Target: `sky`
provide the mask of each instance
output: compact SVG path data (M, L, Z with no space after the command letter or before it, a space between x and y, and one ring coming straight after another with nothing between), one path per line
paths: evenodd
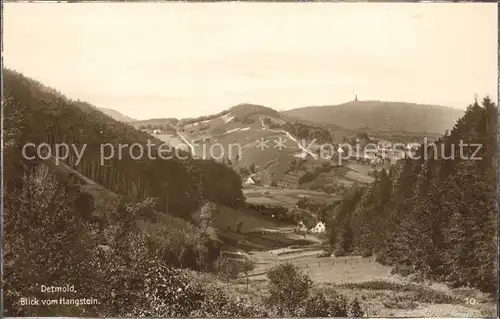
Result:
M70 98L83 100L100 107L111 108L136 119L171 117L193 117L215 113L240 103L260 104L280 110L313 105L333 105L353 100L356 93L359 100L399 101L441 105L464 108L473 101L475 95L488 95L496 100L498 87L497 8L494 3L273 3L225 3L4 3L3 65L20 72L58 90Z

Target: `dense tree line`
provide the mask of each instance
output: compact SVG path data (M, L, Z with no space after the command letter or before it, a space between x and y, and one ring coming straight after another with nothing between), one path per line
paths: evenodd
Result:
M189 118L181 119L179 122L179 126L182 126L200 122L208 120L211 120L225 115L229 113L228 109L215 114L193 118Z
M312 171L310 171L306 169L304 173L299 177L298 182L300 184L302 184L310 182L314 180L320 175L323 173L327 173L331 171L334 167L330 162L324 162L320 165L316 165Z
M175 133L176 131L175 127L171 124L170 124L164 123L166 124L142 124L138 126L138 129L143 130L154 130L159 129L165 132L171 132Z
M12 151L8 155L7 164L11 165L9 172L6 176L7 182L13 182L22 175L22 147L27 143L41 144L46 143L53 147L57 144L63 143L76 146L79 151L86 145L82 159L78 162L75 154L71 149L65 163L82 174L112 191L132 197L145 198L149 196L158 198L157 209L181 216L185 216L197 208L204 198L226 203L236 204L242 201L241 182L236 172L219 163L212 162L195 161L184 151L164 148L160 155L157 147L164 143L126 124L113 120L89 104L79 101L73 101L33 80L13 71L4 70L4 91L5 123L9 123L11 146ZM108 160L101 159L101 146L105 156L112 155L111 148L115 154ZM141 144L144 153L142 157L138 146L132 147L134 143ZM150 147L151 151L148 155L147 141L157 146ZM124 146L120 155L118 147ZM218 192L223 187L226 191Z
M219 203L235 207L236 206L243 205L245 199L241 189L242 181L239 174L229 166L230 162L226 165L223 163L218 163L214 160L210 159L211 160L195 160L194 162L201 172L201 178L203 190L202 191L206 198Z
M496 130L497 108L489 98L485 98L481 106L477 102L469 106L464 116L458 120L455 126L433 145L422 145L418 151L419 159L403 159L388 172L383 170L377 175L374 183L363 189L351 189L343 203L336 208L333 220L329 223L331 244L339 254L354 253L369 255L375 254L381 262L393 265L407 265L415 272L427 278L446 282L453 286L473 286L492 293L496 290L497 236L496 173ZM464 157L459 156L461 142ZM480 149L475 153L477 148L474 144L481 144ZM471 159L473 155L481 160Z

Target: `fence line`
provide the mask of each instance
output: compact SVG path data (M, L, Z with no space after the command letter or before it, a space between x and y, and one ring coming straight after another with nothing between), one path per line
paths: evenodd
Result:
M342 259L333 257L335 258L318 258L318 262L307 262L304 264L299 264L293 263L293 260L290 260L295 266L302 270L307 270L316 268L320 268L322 266L329 265L334 269L341 265L345 265L349 262L350 263L359 264L364 258L350 257L343 257ZM265 275L268 270L272 267L274 267L282 263L287 262L287 260L280 260L277 258L271 263L274 264L263 269L259 269L259 271L252 270L247 272L239 278L245 278L258 276ZM375 257L371 257L367 260L370 262L375 262Z

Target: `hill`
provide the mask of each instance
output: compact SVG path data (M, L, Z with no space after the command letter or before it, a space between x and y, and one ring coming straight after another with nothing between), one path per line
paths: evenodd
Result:
M268 184L274 180L283 178L290 162L300 158L310 161L314 160L317 156L312 150L317 151L319 143L333 145L341 142L352 133L339 126L331 125L320 125L291 116L285 115L269 107L253 104L244 103L232 107L216 114L186 119L154 119L132 123L136 128L151 133L155 132L157 137L170 144L190 152L199 158L211 158L228 165L241 174L245 178L251 174L258 172L262 177L262 182ZM277 145L281 141L283 145Z
M105 108L99 108L103 113L118 121L125 122L123 123L135 122L136 120L127 116L126 116L119 112L113 109Z
M5 113L6 117L19 118L10 125L15 125L13 138L19 147L24 143L33 142L37 147L43 143L48 144L54 153L56 145L64 144L78 150L86 149L79 160L74 152L69 152L63 162L71 168L113 192L143 199L149 196L158 197L157 210L180 216L187 216L199 206L202 197L218 202L234 204L243 201L240 179L235 172L223 165L213 162L205 162L191 158L187 154L174 149L162 150L162 158L158 153L158 147L164 142L127 124L114 120L90 104L80 101L73 101L52 89L48 89L40 83L11 70L4 70L3 76L6 111L12 109L13 114ZM10 175L15 178L20 176L22 157L20 152L12 152L11 163L15 168ZM143 156L136 156L128 147L136 142L142 146ZM223 185L231 185L231 189L223 192L218 188ZM148 141L153 145L151 152L147 152ZM119 146L125 146L120 153L116 153ZM110 156L113 151L115 156Z
M229 211L243 204L244 199L240 177L230 168L214 161L193 159L189 154L175 149L162 150L163 157L158 157L162 141L129 125L113 119L88 103L70 100L57 91L14 71L3 69L4 97L3 128L4 146L3 150L4 188L5 251L6 305L8 313L26 314L31 313L50 315L61 312L45 307L28 310L18 304L19 294L41 298L40 289L35 289L26 282L49 282L56 285L71 281L84 295L98 295L115 283L120 291L124 286L122 280L135 280L129 271L133 261L138 275L149 262L159 261L173 267L212 271L223 247L215 227L196 224L191 215L209 200ZM145 156L138 156L125 147L133 145L144 147ZM111 267L103 273L96 272L96 267L104 265ZM110 294L102 300L113 300ZM102 303L101 310L111 305ZM26 250L25 243L30 243L30 250ZM112 148L115 156L109 156ZM103 144L108 148L103 153ZM85 311L96 311L89 307ZM22 250L27 253L18 254Z
M464 111L457 109L443 106L398 102L372 101L355 101L337 105L317 106L303 107L282 112L283 114L300 118L322 124L332 124L344 126L346 129L370 132L417 133L443 134L445 130L453 126L458 118L463 115Z

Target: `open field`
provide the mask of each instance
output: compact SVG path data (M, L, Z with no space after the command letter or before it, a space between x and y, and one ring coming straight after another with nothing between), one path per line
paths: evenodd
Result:
M390 268L368 260L358 257L334 257L318 258L318 254L322 253L322 249L318 249L306 251L299 249L295 249L295 253L288 253L276 255L268 251L250 252L250 255L254 256L258 262L256 267L250 275L251 280L257 280L255 281L265 280L265 270L279 263L286 262L290 262L299 267L310 276L313 281L317 283L331 283L360 282L369 280L384 279L390 278Z
M251 232L243 234L233 234L232 238L239 243L239 247L245 251L244 256L254 262L255 268L233 282L239 290L252 294L261 294L265 289L267 278L265 274L268 269L280 263L289 262L297 266L309 276L314 282L314 289L341 293L350 299L358 298L367 316L388 317L460 317L465 318L495 316L496 308L494 300L474 289L451 289L443 284L431 283L414 283L405 278L398 275L390 275L391 267L382 265L370 258L364 258L357 256L335 257L318 257L323 251L320 237L307 233L306 238L293 233L290 227L278 227L273 229L267 229L265 234L257 232ZM478 302L474 305L467 305L464 299L473 297Z
M249 253L256 262L256 268L250 272L248 278L244 277L238 280L240 290L257 294L259 290L263 290L267 280L265 273L266 269L283 262L290 262L301 268L315 282L314 289L341 293L350 299L358 298L367 316L388 317L462 317L462 318L495 316L496 308L494 300L474 289L451 289L443 285L437 284L413 283L401 277L390 274L390 267L384 266L370 259L353 256L318 258L317 254L322 250L312 250L306 251L297 248L293 254L288 253L276 255L268 251L253 252ZM465 298L475 298L477 303L473 305L466 305ZM287 248L282 250L288 252Z
M287 189L257 186L248 186L243 189L244 194L247 198L247 202L253 204L271 204L287 207L292 207L302 198L308 198L323 203L331 202L341 200L340 196L333 194L328 194L321 192L311 190L299 189Z
M214 226L222 230L228 230L235 231L237 222L241 220L242 224L240 231L241 233L258 232L267 229L278 229L286 227L291 227L291 225L275 219L271 217L264 216L253 210L243 208L235 209L222 205L218 205L219 209L219 214L213 218Z

